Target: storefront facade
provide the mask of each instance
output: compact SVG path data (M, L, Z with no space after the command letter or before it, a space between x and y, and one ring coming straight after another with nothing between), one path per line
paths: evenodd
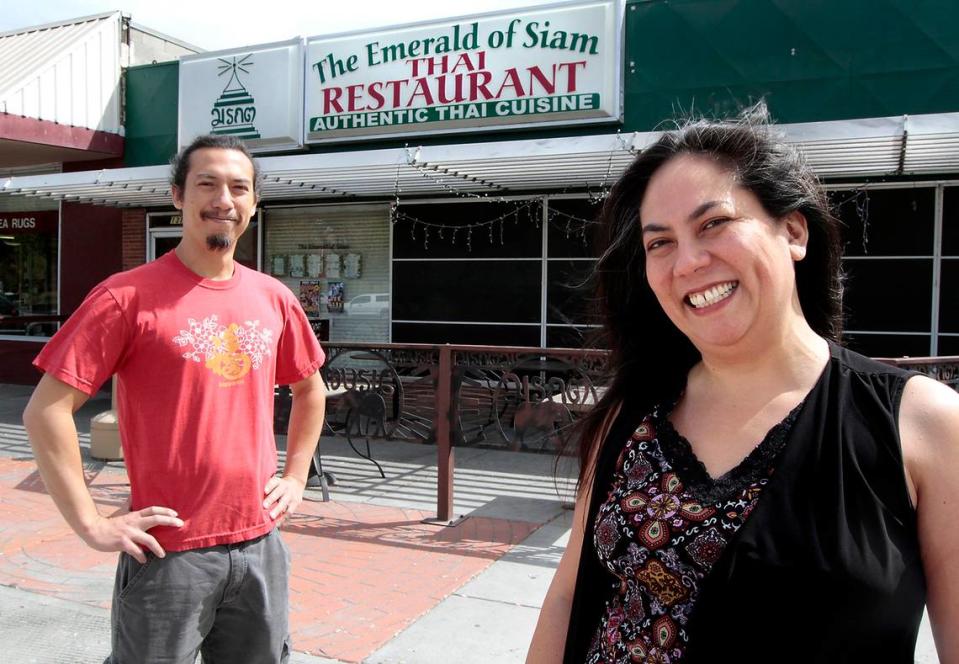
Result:
M3 185L4 196L27 202L42 197L106 209L122 217L118 262L129 268L169 250L178 240L178 217L169 205L166 163L177 146L207 132L242 136L256 152L266 176L260 210L238 253L240 260L280 279L297 294L320 335L333 340L475 343L545 346L590 346L595 330L587 281L595 257L589 225L610 186L636 153L655 139L664 119L687 113L724 117L761 98L789 139L802 147L830 190L844 224L848 343L865 353L882 356L959 354L959 39L944 27L959 18L959 9L939 3L848 2L839 7L800 2L713 2L675 0L671 2L580 2L352 34L303 39L181 58L179 63L130 68L127 79L127 168L66 175L13 177Z
M132 22L129 16L117 11L0 33L0 181L42 174L62 177L71 172L122 167L127 148L124 138L122 81L124 68L141 63L172 59L200 49ZM75 309L91 286L121 268L122 212L119 208L80 204L67 198L40 196L6 196L0 193L0 380L35 381L37 375L29 363L66 314Z

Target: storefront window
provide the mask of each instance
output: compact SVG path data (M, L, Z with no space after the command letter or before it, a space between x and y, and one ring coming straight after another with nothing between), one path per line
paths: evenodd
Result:
M393 341L406 342L583 347L595 343L597 327L591 311L592 285L589 280L595 261L592 243L593 223L599 205L584 198L533 198L508 201L465 201L401 205L393 229Z
M263 211L265 236L263 271L282 281L297 295L321 340L388 342L390 333L389 325L391 306L389 271L390 267L390 233L389 208L385 205L350 205L346 206L317 206L269 208Z
M400 205L393 231L393 280L395 299L393 311L393 340L397 342L448 343L539 346L541 342L543 246L542 209L540 199L511 201L474 201Z
M56 329L57 321L58 211L31 211L27 212L0 212L0 334L39 336L49 335Z
M844 292L845 341L854 350L872 356L890 357L926 355L930 353L932 337L931 331L934 263L935 187L911 187L906 188L839 190L830 192L830 199L842 223L843 265L846 276Z
M941 272L939 302L939 331L937 351L939 355L959 355L959 187L943 187L942 247Z
M547 201L548 211L547 239L548 243L546 345L554 347L594 347L602 345L594 291L595 286L591 279L595 264L595 221L601 209L601 202L587 199L551 199Z

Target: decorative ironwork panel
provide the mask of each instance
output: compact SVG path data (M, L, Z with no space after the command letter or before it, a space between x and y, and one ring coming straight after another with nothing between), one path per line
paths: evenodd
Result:
M367 440L378 437L435 443L438 413L450 413L451 444L458 445L553 453L564 449L576 422L600 399L608 382L606 351L590 350L479 346L449 346L452 357L449 395L438 394L440 346L424 344L348 343L324 343L328 359L321 372L331 393L327 410L327 428L349 438L360 435ZM959 390L959 357L886 359L882 361L907 369L919 371ZM291 401L288 387L277 388L275 410L275 430L280 434L286 431Z

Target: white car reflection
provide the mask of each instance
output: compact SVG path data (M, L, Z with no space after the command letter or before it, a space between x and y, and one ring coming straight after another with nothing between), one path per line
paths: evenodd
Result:
M371 293L354 296L349 302L345 303L344 308L345 313L352 315L386 316L389 312L390 302L389 293Z

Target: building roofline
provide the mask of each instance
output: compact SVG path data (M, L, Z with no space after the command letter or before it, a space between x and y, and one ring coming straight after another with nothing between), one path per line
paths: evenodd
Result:
M107 12L81 17L52 22L38 25L22 27L0 33L0 38L3 38L22 34L72 25L97 20L107 19L116 15L123 15L119 9Z
M129 27L159 38L187 49L192 50L197 53L204 53L208 50L154 29L145 26L133 21L129 21Z

